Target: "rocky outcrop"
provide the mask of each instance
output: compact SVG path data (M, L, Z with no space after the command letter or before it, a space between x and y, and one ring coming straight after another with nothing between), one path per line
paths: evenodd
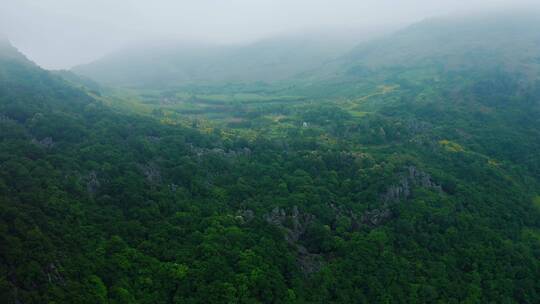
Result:
M250 156L252 151L248 148L246 147L234 150L230 150L232 149L227 150L220 148L215 148L209 149L205 148L201 148L190 145L190 150L191 148L192 153L199 157L207 155L217 155L230 159L243 156Z
M433 128L433 127L430 123L413 119L406 121L406 127L408 131L411 135L417 135L425 133Z
M237 212L237 217L242 223L246 223L250 222L254 219L255 215L255 214L252 210L248 209L242 209Z
M161 139L160 137L156 136L146 136L146 139L150 142L154 143L158 143Z
M371 229L380 226L393 219L396 215L392 207L399 203L411 198L414 187L420 187L432 190L438 192L442 192L441 186L427 173L414 166L408 166L400 173L398 178L399 182L390 186L380 195L379 206L365 211L361 214L357 214L347 207L337 205L333 202L329 202L328 205L332 211L333 220L330 224L330 229L335 230L340 219L347 218L350 225L350 230L355 231L366 228ZM279 227L285 232L284 237L287 242L296 248L297 254L297 260L301 269L306 275L320 270L323 264L323 256L309 251L302 243L305 238L308 227L315 221L315 216L311 214L301 212L295 205L292 209L287 210L283 208L276 207L270 212L264 215L263 218L269 224ZM243 221L247 217L245 211L238 211L238 219Z
M319 254L310 253L305 247L301 245L297 245L297 260L299 264L301 270L305 275L318 272L322 268L323 264L322 256Z
M14 122L16 121L3 114L0 114L0 123L9 123Z
M52 148L54 146L54 142L52 138L53 137L46 137L40 140L34 138L33 140L32 138L32 143L43 148L48 149Z
M393 213L392 212L388 206L385 205L380 208L367 211L361 216L361 223L369 227L376 227L382 225L393 217Z
M271 213L265 215L264 218L267 222L280 227L284 228L286 232L285 239L290 243L297 243L300 239L300 238L306 231L308 225L313 222L314 216L310 214L304 213L300 213L297 207L298 206L294 206L288 215L285 210L277 207L273 209Z
M10 289L9 293L13 298L11 302L6 299L1 299L0 303L11 303L18 304L29 303L22 301L19 297L19 292L22 290L28 291L29 290L35 290L43 288L45 284L61 286L65 288L67 284L66 279L62 272L62 267L59 262L51 262L40 265L39 277L35 276L28 280L21 281L21 279L17 274L15 266L8 263L6 266L8 267L4 279L8 282L6 282Z
M295 247L297 251L297 261L304 274L309 274L319 271L322 266L322 255L309 252L307 248L300 243L300 242L305 234L308 226L314 221L315 217L311 214L299 212L297 206L294 206L289 214L284 209L276 207L269 213L264 215L263 218L269 223L275 226L279 227L285 231L285 239L290 245Z
M438 191L442 191L442 187L434 182L429 174L423 171L418 170L415 166L409 166L408 169L408 173L409 173L408 177L411 182L415 185L431 189Z
M31 120L31 123L36 123L44 118L46 116L42 113L35 113Z
M398 184L389 186L385 192L381 195L381 199L383 202L398 201L405 200L409 198L411 194L411 190L409 180L403 176Z
M412 189L415 187L420 187L438 192L442 192L442 187L434 181L432 177L427 173L418 169L414 166L408 166L402 174L400 174L399 182L388 187L385 192L380 195L381 207L373 209L367 211L361 216L360 223L369 227L376 227L381 225L390 220L395 216L391 209L391 205L411 198L412 194Z
M52 284L56 284L60 285L65 286L65 280L58 268L54 263L50 263L45 267L45 272L47 276L48 282Z
M160 184L162 180L161 173L158 166L150 163L150 164L139 165L139 167L141 171L145 177L149 184Z
M85 179L86 181L87 192L93 195L97 192L101 185L97 176L97 175L96 171L91 171L86 177Z
M179 186L177 184L171 183L170 185L169 183L169 188L171 191L172 192L176 192Z
M380 208L372 209L364 212L361 216L357 216L352 210L341 207L337 207L334 203L328 203L329 207L334 211L335 217L331 225L331 229L334 230L336 229L336 223L339 219L344 217L349 219L351 224L350 231L357 231L366 226L371 228L379 226L383 224L392 218L393 214L389 208L388 204L384 203Z
M427 173L418 169L414 166L408 166L405 173L401 174L400 180L398 184L393 185L389 186L385 192L381 196L381 200L384 202L393 202L405 200L410 198L412 189L414 187L421 187L439 192L442 192L442 187L433 181L432 177Z

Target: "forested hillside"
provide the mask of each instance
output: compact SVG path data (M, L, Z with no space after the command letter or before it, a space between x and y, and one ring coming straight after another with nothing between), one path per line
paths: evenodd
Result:
M166 88L189 84L203 84L238 83L273 82L288 79L300 73L317 68L322 63L342 55L360 41L376 35L384 30L374 31L344 30L345 31L329 30L327 31L317 31L271 37L248 43L225 45L218 45L190 42L142 42L85 65L78 66L73 69L76 73L87 76L107 85L134 87Z
M499 64L501 69L514 71L518 68L533 67L538 64L538 48L540 48L540 40L536 34L540 28L540 23L537 18L538 10L532 8L531 12L515 11L478 14L468 14L428 19L408 27L391 35L365 43L361 44L340 59L350 65L353 61L368 67L430 67L434 68L443 67L448 70L454 70L470 68L490 68Z
M367 32L352 38L356 32L345 34L330 31L272 37L245 44L221 45L212 45L198 43L150 42L142 42L91 63L73 68L75 72L92 78L104 84L117 86L165 88L181 84L206 83L241 82L276 81L287 79L299 73L314 69L322 63L340 56L351 48L357 41L374 35Z
M5 303L540 303L540 118L540 84L533 64L529 73L477 64L461 69L446 69L426 59L365 68L364 62L375 53L357 48L328 74L315 73L284 85L255 84L172 87L165 90L104 91L96 83L69 73L52 73L37 67L6 42L0 48L0 300Z

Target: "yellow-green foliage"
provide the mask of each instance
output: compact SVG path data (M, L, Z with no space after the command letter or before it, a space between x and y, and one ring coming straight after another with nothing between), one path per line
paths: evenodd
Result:
M440 140L439 143L442 146L448 151L451 152L463 152L464 150L464 148L460 145L454 142L447 140Z
M533 198L533 204L540 212L540 196L537 196Z
M522 237L525 239L533 240L537 242L540 242L540 231L539 229L531 228L524 228L522 231Z
M494 166L499 166L500 164L497 160L491 159L489 159L488 162L489 165Z
M382 85L377 87L378 91L377 91L374 93L367 95L364 96L358 99L358 101L364 101L376 96L384 95L392 92L399 88L399 85Z

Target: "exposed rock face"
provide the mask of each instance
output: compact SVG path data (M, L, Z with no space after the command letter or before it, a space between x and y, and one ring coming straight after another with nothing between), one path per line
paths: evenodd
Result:
M385 204L382 208L376 209L371 210L364 213L361 218L361 223L370 227L375 227L379 226L387 221L393 217L391 210Z
M36 138L32 139L32 143L46 149L52 148L54 146L54 142L52 138L50 137L46 137L38 141Z
M375 227L380 225L392 218L393 215L388 205L389 204L384 203L380 208L370 210L365 212L359 217L351 210L340 207L336 207L333 202L328 204L333 210L335 214L335 218L331 226L334 231L335 227L335 224L339 219L344 217L349 219L351 224L350 231L358 231L362 226Z
M300 211L295 205L289 215L284 209L276 207L269 213L263 216L266 221L271 224L282 228L285 232L285 240L291 245L296 247L297 251L297 260L304 274L308 274L319 271L322 265L321 255L317 254L311 253L304 246L299 243L306 231L308 226L312 223L315 218L312 214L298 212Z
M57 266L53 263L49 263L46 268L45 271L47 275L48 281L49 283L53 283L65 286L65 280L63 276L61 274Z
M0 123L3 123L14 122L16 121L3 114L0 114Z
M240 217L242 222L249 222L254 219L255 215L255 214L252 210L248 209L242 209L244 210L239 210L237 213L238 217Z
M389 186L385 192L380 197L380 199L383 203L381 207L367 211L361 217L361 223L370 227L376 227L382 225L394 216L390 208L390 204L395 203L409 199L412 196L412 187L420 187L433 190L438 192L442 192L442 187L433 181L432 177L427 173L417 169L415 166L408 166L402 175L398 184Z
M225 150L221 148L215 148L209 149L196 147L190 144L190 148L193 153L199 157L206 155L217 155L221 156L225 158L234 158L242 156L250 156L251 154L251 149L250 149L246 147L240 149L232 150Z
M427 173L419 170L414 166L409 166L408 168L409 176L409 180L411 180L414 185L417 185L422 187L427 188L433 189L437 191L442 191L442 190L441 186L437 184L433 181L431 176Z
M301 270L304 274L309 274L317 272L321 269L323 265L323 261L321 255L319 254L310 253L305 247L301 245L297 245L298 255L297 259L300 266Z
M437 147L434 144L434 142L429 134L430 134L433 128L433 125L427 122L416 119L412 119L407 121L405 125L407 132L410 137L409 141L413 143L420 144L418 145L428 146L432 148Z
M97 174L95 171L92 171L87 175L86 180L87 192L93 195L93 194L97 193L98 190L100 186L100 183L98 179Z
M252 152L251 149L250 149L246 147L243 148L238 150L237 154L240 153L242 155L246 156L250 156Z
M44 118L46 116L42 113L35 113L31 120L32 123L35 123Z
M161 177L161 173L158 167L154 164L146 164L144 165L140 165L139 167L144 175L147 181L152 184L157 184L161 183L162 179Z
M407 129L412 135L416 135L424 133L429 130L432 129L432 125L430 123L413 119L408 121L407 122L406 127Z
M13 301L8 303L14 303L19 304L28 303L20 300L18 295L19 289L24 289L28 290L35 289L39 289L42 284L43 280L37 277L33 277L33 279L22 282L15 271L8 271L6 274L5 279L14 287L11 291L14 297ZM62 266L57 262L51 262L41 266L40 276L42 273L45 277L45 280L51 285L57 285L65 287L67 285L66 280L62 272ZM6 299L0 301L1 303L5 303ZM11 267L10 268L15 266L7 264Z
M387 188L386 192L381 195L381 200L385 202L393 201L397 201L404 200L410 197L411 193L411 191L409 181L407 178L403 177L397 185L392 185Z
M171 191L172 192L176 192L177 188L178 190L178 185L173 183L171 183L170 185L169 183L169 188Z
M396 216L391 207L397 203L407 200L412 197L412 189L415 187L420 187L433 190L433 191L442 192L441 186L435 182L429 174L420 170L414 166L409 166L399 175L399 182L388 187L385 192L380 195L380 207L365 211L361 216L356 214L351 210L341 206L337 206L332 202L328 203L334 214L334 219L332 220L331 229L336 229L336 224L340 218L348 218L350 221L350 228L353 232L362 228L362 227L373 228L384 224ZM320 270L323 264L322 255L310 252L301 243L305 236L308 226L315 221L314 215L300 212L295 205L289 212L285 209L277 207L263 216L265 221L284 230L285 234L284 238L290 245L295 247L297 251L297 260L302 270L306 275ZM252 212L240 211L238 213L242 220L253 216Z
M150 142L154 143L158 143L161 139L160 137L156 136L146 136L146 139Z
M265 215L264 218L266 221L274 225L279 226L285 229L286 233L285 238L290 243L294 243L298 242L300 238L306 231L308 225L314 220L314 216L310 214L304 213L299 213L297 206L294 206L291 213L288 215L285 210L277 207L273 209L271 213Z
M400 178L400 182L396 185L391 185L381 196L381 201L386 202L399 201L408 199L411 195L411 190L413 186L421 187L434 190L440 192L442 191L442 187L433 181L431 176L427 173L417 169L415 166L407 166L406 169L406 173Z
M336 229L337 223L340 218L347 218L350 220L351 224L350 231L356 231L360 228L361 224L361 223L358 217L352 210L345 208L341 206L336 206L334 202L332 202L328 203L328 205L333 211L335 215L335 216L330 226L331 229L334 230Z

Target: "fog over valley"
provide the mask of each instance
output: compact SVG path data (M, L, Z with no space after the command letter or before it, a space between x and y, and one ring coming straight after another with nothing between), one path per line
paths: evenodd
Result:
M431 17L460 12L525 6L536 1L517 0L444 0L440 1L420 0L397 1L391 0L366 1L346 0L240 0L221 1L211 0L190 1L160 0L154 1L132 0L97 0L93 1L75 0L2 0L0 4L0 31L7 35L14 45L43 67L52 69L67 68L90 62L128 45L159 41L178 41L217 44L234 44L251 42L274 36L333 29L351 29L360 32L372 32L396 28Z

